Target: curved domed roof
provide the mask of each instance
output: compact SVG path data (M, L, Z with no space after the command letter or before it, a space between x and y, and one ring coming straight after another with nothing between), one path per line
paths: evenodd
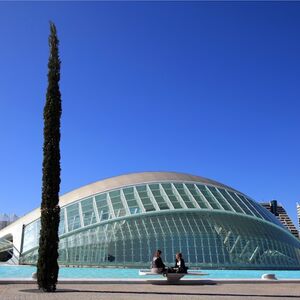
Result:
M82 187L65 194L59 198L61 207L66 207L77 201L83 201L88 198L96 196L96 203L98 195L102 195L104 200L108 205L110 212L110 218L114 218L153 211L161 211L179 209L199 209L229 212L255 217L272 223L282 227L284 226L273 215L260 205L249 197L242 193L230 187L213 180L198 176L188 174L172 172L144 172L122 175L102 180ZM136 187L129 193L133 193L136 203L135 207L130 207L127 198L125 194L128 187ZM154 183L159 184L158 187L154 187Z
M143 172L123 175L109 178L86 185L60 196L60 207L64 209L78 202L83 202L91 200L94 196L96 200L95 206L103 205L100 198L104 199L109 211L109 218L115 218L149 212L182 209L193 209L235 213L241 215L255 217L272 223L282 227L284 226L276 219L277 218L256 202L244 194L230 187L213 180L198 176L188 174L172 172ZM17 220L9 226L13 227L19 224L28 224L40 218L40 209L38 208ZM130 205L125 194L130 186L135 203L134 207ZM102 208L98 206L98 211L97 215L101 213ZM100 216L98 222L105 221ZM9 231L11 228L5 228ZM143 192L146 196L142 196Z
M138 173L132 173L113 177L101 180L81 187L77 189L71 191L65 194L60 197L60 205L64 205L91 195L100 193L111 190L128 186L136 185L145 183L170 181L177 182L195 182L217 186L234 190L234 189L230 187L213 180L203 177L184 173L170 172L142 172Z

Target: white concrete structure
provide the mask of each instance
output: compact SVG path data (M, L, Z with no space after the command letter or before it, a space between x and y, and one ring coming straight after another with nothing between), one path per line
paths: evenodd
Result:
M155 249L162 249L165 263L173 264L176 252L183 252L184 257L189 266L217 268L295 269L300 267L300 241L291 235L277 219L276 217L248 196L228 186L209 179L193 175L170 172L145 172L114 177L84 186L60 197L60 207L61 207L59 233L60 240L59 251L59 263L64 265L148 267ZM15 258L19 258L20 263L34 264L37 260L40 225L40 210L36 209L0 231L0 252L9 249L13 252Z

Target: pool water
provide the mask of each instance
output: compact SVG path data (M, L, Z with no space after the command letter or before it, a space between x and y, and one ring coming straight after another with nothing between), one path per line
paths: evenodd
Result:
M59 278L94 278L92 279L101 278L117 278L121 279L134 278L145 278L139 275L139 269L126 269L104 268L66 268L61 267L59 271ZM260 279L263 274L267 273L271 273L275 274L278 279L300 279L300 271L256 270L201 270L202 272L210 274L204 277L206 278L231 279L251 278L249 279ZM31 278L33 272L36 272L36 267L32 266L12 266L0 265L0 278ZM197 278L197 276L193 276L193 278ZM203 276L200 278L204 278Z

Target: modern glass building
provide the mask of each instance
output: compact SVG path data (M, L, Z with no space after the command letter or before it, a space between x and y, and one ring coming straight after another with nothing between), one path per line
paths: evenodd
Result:
M300 269L300 242L277 220L275 216L248 196L232 188L206 178L185 174L166 172L146 172L120 176L104 180L88 185L60 197L61 211L59 257L59 262L64 265L101 266L148 267L155 249L161 249L164 261L168 264L173 264L175 253L181 251L189 267L215 268L278 269ZM35 210L4 229L0 233L3 249L9 245L20 263L35 263L37 259L40 225L39 210Z

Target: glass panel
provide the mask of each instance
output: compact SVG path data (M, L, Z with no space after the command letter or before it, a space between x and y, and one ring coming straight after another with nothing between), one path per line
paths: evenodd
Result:
M255 206L251 205L251 201L250 203L243 195L239 194L236 193L236 196L241 199L241 200L249 209L252 213L253 214L258 217L258 218L263 219L262 215L256 210Z
M94 223L96 223L96 218L94 209L93 204L93 200L94 199L91 198L81 201L81 203L83 218L84 226L86 226L90 225Z
M65 222L65 216L64 211L65 213L65 208L61 208L60 215L59 231L59 236L65 233L65 227L66 229Z
M267 215L266 211L258 204L257 204L253 201L248 198L247 198L242 195L238 195L243 198L241 199L246 199L246 201L252 205L256 210L259 213L260 217L265 219L269 221L273 221L271 217Z
M76 203L67 207L66 208L67 211L68 227L69 232L77 229L81 227L79 213L79 207L78 203Z
M174 186L177 191L185 203L188 208L195 208L195 205L194 204L189 197L190 196L186 194L183 184L179 183L174 183Z
M252 212L253 209L249 209L249 205L246 205L240 198L236 196L236 194L232 192L227 190L227 191L230 195L242 208L245 212L247 214L253 216L254 214Z
M221 205L225 210L233 211L233 209L228 205L224 199L218 192L215 187L207 186L206 186L210 191L216 199Z
M198 189L200 190L207 201L208 201L212 208L217 209L221 209L219 205L216 201L207 190L205 186L201 185L197 185Z
M180 203L176 196L174 195L173 190L171 184L162 184L162 187L167 196L175 209L179 209L183 208ZM157 196L161 196L161 192L159 189L159 185L153 185L149 185L155 197ZM155 188L153 187L155 186Z
M155 211L154 205L152 203L148 194L146 186L137 186L136 188L139 196L146 212L149 211Z
M224 189L218 188L218 190L223 196L230 204L237 213L244 213L243 211L236 203L228 194Z
M120 190L117 191L109 192L110 197L111 201L114 211L116 217L126 216L126 211L123 205L120 195Z
M110 219L111 219L111 215L109 211L109 208L107 202L107 194L103 194L95 197L97 207L99 215L99 217L100 221L104 221Z
M27 225L24 229L24 234L23 251L27 251L34 247L38 246L39 241L40 227L40 219L38 220L33 222Z
M168 209L169 209L169 207L166 202L161 192L158 184L154 184L156 185L149 185L149 187L151 191L154 198L158 205L161 210Z
M207 204L203 198L201 196L197 190L194 184L185 184L188 189L194 198L197 202L200 207L204 209L208 209L209 208Z
M129 209L131 214L136 214L141 212L141 211L135 198L134 191L132 187L128 188L123 189L124 195L126 199Z

